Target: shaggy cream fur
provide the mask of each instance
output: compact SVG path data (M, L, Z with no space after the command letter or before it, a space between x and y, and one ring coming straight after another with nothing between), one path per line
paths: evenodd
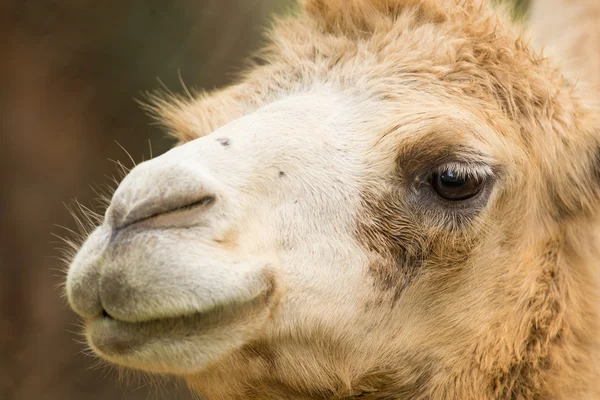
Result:
M102 223L82 246L71 265L66 283L70 304L85 320L89 345L104 359L123 366L182 376L195 391L209 399L600 399L599 293L600 119L588 86L574 83L575 78L596 84L600 49L579 43L581 36L599 33L592 22L593 1L587 4L590 20L565 48L565 38L554 40L568 77L531 47L514 26L477 0L304 0L301 14L278 21L260 62L231 87L190 100L159 97L150 108L182 144L166 154L136 167L120 185ZM441 188L443 175L459 176L458 188L476 188L463 197L450 199Z

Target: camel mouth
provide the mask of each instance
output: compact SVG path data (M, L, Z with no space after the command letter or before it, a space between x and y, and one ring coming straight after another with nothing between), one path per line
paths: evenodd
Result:
M212 241L198 238L197 232L177 229L123 231L117 241L111 241L111 228L103 225L90 236L71 265L67 287L70 304L84 320L84 333L91 349L101 358L114 364L150 372L192 371L242 346L261 332L282 296L286 285L281 273L281 262L276 254L262 252L258 255L237 254L222 246L215 246ZM190 360L186 365L181 359Z

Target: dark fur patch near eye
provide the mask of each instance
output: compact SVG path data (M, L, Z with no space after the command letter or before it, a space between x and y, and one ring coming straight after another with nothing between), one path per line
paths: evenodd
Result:
M429 218L424 208L413 204L404 189L396 188L382 195L374 195L370 190L363 193L363 211L357 222L356 236L368 252L370 259L370 272L375 279L375 283L379 289L391 295L385 297L391 301L391 306L394 307L406 289L417 279L430 269L439 269L447 272L456 278L469 262L473 249L478 245L480 237L467 229L456 228L452 229ZM450 283L445 277L445 285Z
M402 201L402 195L390 193L378 198L368 193L363 196L364 212L357 224L357 237L369 252L372 258L370 269L379 287L386 291L393 291L393 304L397 301L404 290L419 272L427 260L430 254L430 244L425 232L423 232L417 219Z

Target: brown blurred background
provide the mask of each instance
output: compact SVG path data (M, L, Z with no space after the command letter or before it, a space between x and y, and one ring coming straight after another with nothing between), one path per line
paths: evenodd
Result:
M116 141L138 161L150 157L149 140L155 156L173 144L143 113L134 100L143 98L143 92L161 87L157 79L174 92L183 92L180 77L190 88L209 89L227 84L244 64L244 59L260 45L262 34L273 13L286 11L294 0L104 0L0 0L0 184L0 400L191 399L186 389L169 387L155 391L142 381L118 384L116 377L105 369L91 369L96 360L81 353L85 346L76 342L76 319L62 300L57 286L63 279L57 241L51 234L66 235L65 228L77 229L64 204L76 198L84 205L93 205L95 194L91 186L110 183L109 177L119 175L111 159L131 163Z

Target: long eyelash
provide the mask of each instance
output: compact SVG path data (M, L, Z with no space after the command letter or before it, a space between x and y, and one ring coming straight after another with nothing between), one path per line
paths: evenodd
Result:
M493 176L493 172L490 166L482 164L468 164L455 162L451 162L440 165L433 172L442 173L449 171L455 172L460 176L464 178L468 177L472 177L477 179L484 180Z

